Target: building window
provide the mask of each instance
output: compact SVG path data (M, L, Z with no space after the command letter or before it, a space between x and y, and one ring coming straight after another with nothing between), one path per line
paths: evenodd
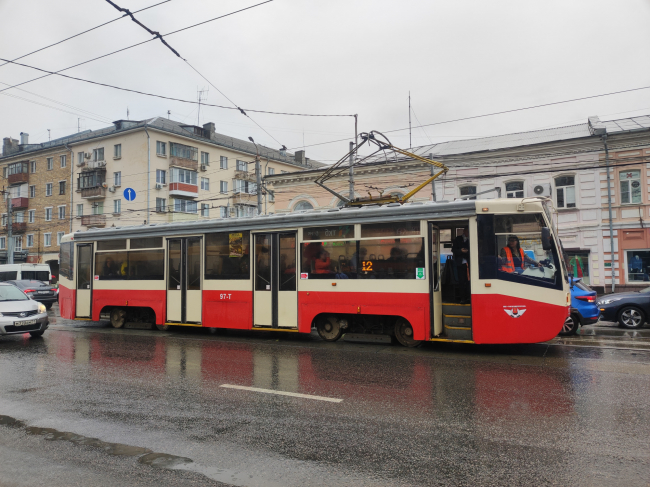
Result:
M197 172L185 169L176 168L172 168L170 172L171 172L171 183L182 183L194 185L197 185Z
M62 237L64 236L65 232L57 232L57 246L60 246Z
M99 187L104 183L106 172L103 170L97 170L93 171L89 171L83 172L78 176L78 189L87 189Z
M66 211L66 207L64 206L59 206L58 209L58 218L61 219L65 219Z
M236 160L236 170L241 171L243 171L247 172L248 168L246 161Z
M166 210L166 199L164 198L156 198L156 212L165 212Z
M80 167L85 161L84 151L83 153L83 151L77 153L77 163Z
M576 208L575 187L575 180L574 176L563 176L555 178L556 194L556 203L558 208Z
M118 199L114 200L114 205L113 212L114 214L118 214L121 213L121 199Z
M238 179L234 179L234 187L233 191L235 194L240 193L248 193L249 189L249 185L248 181Z
M28 248L29 248L33 247L34 243L34 235L32 234L28 234L26 244Z
M220 169L228 169L228 158L225 156L220 156Z
M22 251L22 236L15 236L14 239L14 251Z
M510 182L505 184L506 194L507 198L524 198L524 181L517 181L515 182Z
M201 181L201 189L204 190L209 191L209 178L203 178L202 176Z
M2 226L4 227L8 225L7 214L2 214Z
M24 220L24 212L20 211L21 212L15 212L14 217L14 222L17 223L22 223Z
M53 183L46 183L46 196L52 196Z
M176 143L170 142L170 154L172 157L176 157L188 159L195 161L197 161L198 157L198 148Z
M34 223L35 221L35 216L36 210L29 210L28 213L28 223Z
M0 249L6 249L6 237L0 237Z
M304 200L299 202L294 206L293 211L300 211L309 210L313 209L313 205L307 201Z
M65 195L66 191L66 181L60 181L59 184L59 195Z
M65 155L61 155L60 158L60 166L61 168L65 168L67 165L67 156Z
M228 208L226 207L220 207L220 217L223 218L227 218L228 214Z
M100 215L104 214L103 209L103 202L94 202L92 206L92 214L95 215Z
M573 274L574 278L581 279L584 284L588 285L590 284L589 261L589 251L566 251L568 272Z
M35 185L31 185L30 187L29 185L29 197L31 198L35 198L36 194L36 187Z
M45 233L43 234L44 238L44 247L50 247L51 245L51 233Z
M51 221L52 219L52 212L53 208L51 207L47 208L45 208L45 221Z
M646 250L627 250L625 253L626 262L627 280L628 283L640 283L642 282L647 283L650 279L650 251Z
M121 186L121 171L117 171L119 172L114 172L114 186Z
M220 181L220 193L224 194L228 192L228 182L226 181Z
M93 161L104 161L104 148L93 149Z
M47 158L47 170L53 170L53 157L49 157L51 158Z
M209 217L209 213L210 205L206 203L202 203L204 204L201 204L201 216L205 217Z
M158 169L157 171L156 169L156 183L162 184L166 184L166 172L167 171Z
M461 198L466 197L463 199L472 200L476 200L476 196L477 190L476 186L464 186L460 188L460 194Z
M121 144L117 144L115 145L114 146L114 158L121 158Z
M619 173L621 197L621 204L638 204L642 202L642 190L641 192L640 170L631 170L627 171L622 171Z
M180 199L174 199L174 212L193 213L197 213L197 203L196 201Z
M236 216L239 217L253 217L255 214L256 207L245 205L237 205L235 206L236 210Z
M209 165L210 164L209 159L209 153L205 152L201 152L201 164L205 165Z
M269 167L268 170L268 175L274 175L275 173L275 169Z
M156 144L156 149L157 155L164 156L166 156L166 143L161 141L157 141Z
M83 204L78 204L76 205L77 209L77 217L79 217L83 216Z
M30 171L31 173L35 173L36 171L36 161L30 161Z

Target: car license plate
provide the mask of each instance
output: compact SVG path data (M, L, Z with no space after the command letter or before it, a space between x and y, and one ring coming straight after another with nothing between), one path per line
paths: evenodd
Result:
M26 326L36 324L37 320L35 319L31 319L33 320L16 321L14 322L14 326L18 327L22 326Z
M51 292L49 291L38 291L38 294L48 294Z

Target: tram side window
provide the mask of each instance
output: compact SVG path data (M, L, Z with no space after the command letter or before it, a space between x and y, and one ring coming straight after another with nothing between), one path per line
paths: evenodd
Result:
M301 278L318 279L425 279L424 266L424 238L410 238L367 239L351 241L318 242L302 243L301 270Z
M127 249L126 248L126 239L119 239L115 240L97 241L97 251L123 250Z
M59 273L63 276L70 280L74 279L73 278L74 260L74 242L70 242L66 243L62 243L60 246L60 266Z
M130 239L130 250L140 249L155 248L160 248L163 246L162 241L162 237L151 237L147 238Z
M479 250L479 279L497 279L536 286L555 288L561 288L562 284L557 250L553 244L551 250L544 250L542 243L542 230L546 225L541 214L485 215L477 215Z
M121 252L105 252L97 253L95 257L95 274L99 280L160 280L164 279L164 249L152 250Z
M236 279L250 279L250 232L247 231L243 232L229 232L206 234L205 239L205 279L227 279L231 280Z
M17 271L9 271L5 272L0 272L0 282L2 282L10 280L16 280L17 276Z

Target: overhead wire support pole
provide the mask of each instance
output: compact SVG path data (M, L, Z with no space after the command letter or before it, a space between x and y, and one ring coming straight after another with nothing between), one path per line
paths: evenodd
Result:
M354 166L353 162L354 156L354 149L355 143L350 141L349 147L350 145L349 160L349 200L352 201L354 200Z
M12 201L10 191L9 194L6 194L7 198L7 264L14 264L14 244L13 233L12 210Z
M411 121L411 99L410 90L409 93L408 99L409 105L409 148L412 148L412 140Z

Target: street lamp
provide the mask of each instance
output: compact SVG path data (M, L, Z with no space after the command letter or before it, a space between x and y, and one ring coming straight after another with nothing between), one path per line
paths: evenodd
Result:
M256 149L255 169L256 171L256 181L257 189L256 187L257 197L257 214L260 215L262 210L261 187L261 171L259 155L259 149L253 138L250 136L247 138L255 145Z

